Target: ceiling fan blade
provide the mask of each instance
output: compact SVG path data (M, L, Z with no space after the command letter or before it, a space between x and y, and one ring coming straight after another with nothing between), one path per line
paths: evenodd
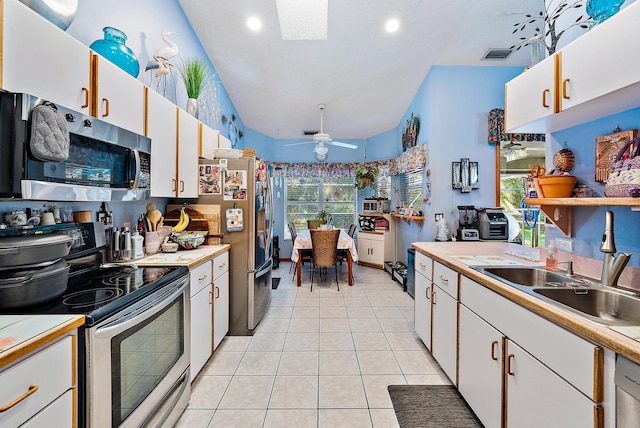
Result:
M318 144L314 141L304 141L306 142L301 142L286 144L283 146L292 146L308 144Z
M347 148L352 149L357 149L358 147L358 146L353 144L336 141L332 141L334 140L331 141L327 143L335 146Z

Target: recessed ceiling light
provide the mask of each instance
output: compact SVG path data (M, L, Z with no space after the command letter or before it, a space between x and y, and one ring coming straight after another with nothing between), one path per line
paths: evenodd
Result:
M386 22L385 27L386 31L390 33L396 32L399 28L399 21L396 19L391 19Z
M261 21L257 18L255 17L251 17L247 20L247 24L248 28L254 31L257 31L261 29L262 25Z

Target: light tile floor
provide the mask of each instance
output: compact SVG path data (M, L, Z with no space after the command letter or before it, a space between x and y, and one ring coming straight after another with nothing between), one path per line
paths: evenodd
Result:
M299 289L289 271L289 263L281 263L273 276L282 278L278 290L273 290L270 308L253 336L227 336L193 383L190 404L175 427L243 427L332 427L398 427L397 422L387 390L387 385L410 384L449 384L448 380L413 330L413 300L386 271L354 265L354 286L348 286L346 265L339 267L340 291L336 287L333 269L329 269L327 280L310 291L309 272L304 268L302 285Z

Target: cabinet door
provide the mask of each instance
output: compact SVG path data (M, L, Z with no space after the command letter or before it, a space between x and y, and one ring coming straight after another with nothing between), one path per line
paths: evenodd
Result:
M382 235L383 239L381 240L375 240L371 242L370 252L371 250L370 259L370 263L382 267L384 264L385 248L384 235Z
M554 79L555 59L552 55L507 83L505 87L505 131L510 132L515 129L531 132L540 131L544 133L544 129L535 129L535 125L532 125L533 129L524 127L538 120L554 114L554 98L555 84Z
M432 354L444 371L455 384L456 382L457 354L457 327L458 323L457 308L458 302L443 290L437 286L433 285L432 304L432 318L433 322L432 331Z
M227 271L217 278L214 283L214 330L213 349L215 350L229 330L229 272Z
M178 172L178 185L176 197L185 197L198 198L198 167L199 145L199 121L191 115L178 108L178 150L177 154Z
M2 72L0 81L2 88L8 91L29 93L74 110L89 114L90 63L90 49L42 17L19 1L4 1L2 36Z
M416 269L415 281L414 314L414 329L427 348L427 349L431 350L431 332L432 310L431 300L432 292L432 282L429 280Z
M209 159L214 159L213 150L214 149L218 148L218 139L221 131L211 129L211 128L201 123L200 125L201 129L200 142L200 156Z
M640 14L640 5L634 5L619 12L615 18L604 22L583 35L579 39L562 49L562 70L560 94L562 111L572 107L637 83L639 79L637 71L640 64L640 58L635 54L636 48L634 41L640 40L640 28L637 24ZM625 110L630 106L620 105L620 111Z
M506 402L507 426L514 427L590 427L596 426L596 414L600 413L593 402L526 352L513 342L507 340L505 371L507 395Z
M371 259L371 240L366 238L366 234L360 232L358 239L358 257L359 261L365 263L369 263Z
M45 408L32 418L23 424L20 428L40 428L63 427L74 427L76 421L74 409L75 409L74 390L70 389Z
M175 197L177 189L177 163L176 159L177 143L177 107L164 97L152 90L147 90L147 117L146 136L151 138L151 197Z
M460 305L459 348L459 372L458 383L460 392L481 421L487 427L499 427L501 422L502 378L502 334L463 305Z
M191 298L191 380L192 382L212 354L212 288L209 284Z
M100 119L139 134L144 134L144 85L139 81L108 60L94 53L96 64L95 70L97 83L97 90L94 95L97 104L96 117Z

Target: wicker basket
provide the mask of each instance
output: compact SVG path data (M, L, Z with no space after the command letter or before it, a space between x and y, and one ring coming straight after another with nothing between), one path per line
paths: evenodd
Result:
M573 169L575 162L574 155L572 151L568 149L564 148L554 154L553 159L554 168L558 171L565 172L569 172Z

